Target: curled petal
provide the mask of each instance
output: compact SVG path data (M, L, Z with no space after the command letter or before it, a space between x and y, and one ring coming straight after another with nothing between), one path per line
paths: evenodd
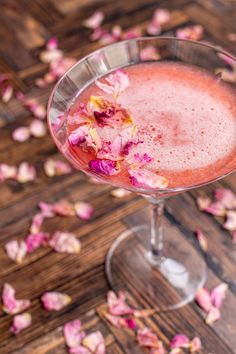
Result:
M168 185L168 179L162 176L161 176L154 172L148 170L134 169L129 169L128 171L129 173L131 182L134 186L142 188L157 188L162 189L167 187Z
M208 313L210 311L212 303L211 302L211 297L210 292L206 289L204 288L200 288L202 289L199 289L195 297L195 300L200 307L206 312Z
M16 98L32 113L36 118L43 119L46 117L46 108L35 99L27 98L26 97L22 92L18 92L16 95Z
M120 165L118 161L115 161L107 159L97 159L95 160L91 160L89 163L89 167L93 172L104 175L109 176L118 174L120 171Z
M223 224L224 228L230 231L235 231L236 229L236 212L234 211L227 211L226 215L227 217L226 222Z
M113 95L116 98L120 94L126 90L130 84L129 78L127 74L123 71L122 70L118 70L113 74L107 75L109 76L105 78L106 83L103 83L97 80L95 83L100 89L106 93Z
M81 248L80 242L76 237L74 234L66 232L56 231L52 236L48 243L49 246L53 248L56 252L63 253L68 253L70 254L79 253Z
M117 188L113 190L112 190L110 194L115 198L119 198L118 199L127 197L128 196L132 193L131 192L125 189L121 188Z
M83 220L90 220L94 212L94 209L91 204L83 202L78 202L74 204L75 213Z
M128 160L130 164L131 163L135 165L139 165L137 166L140 167L144 166L149 163L153 161L153 158L146 153L142 154L138 153L136 153L132 158Z
M48 158L44 164L44 168L45 174L49 177L58 176L71 173L73 170L71 166L67 163L60 160L49 159Z
M206 237L202 231L201 229L197 229L195 232L196 237L202 250L206 252L208 248L208 243Z
M91 128L89 124L83 124L69 134L68 139L70 145L75 146L80 146L84 148L82 149L89 150L91 149L96 151L101 148L101 141L96 129L97 128Z
M208 208L211 203L211 199L207 197L203 197L199 196L198 198L197 196L197 205L200 211L204 211Z
M131 28L131 29L127 31L124 33L123 34L122 40L125 40L137 38L141 36L142 34L140 29L138 28Z
M53 205L42 201L40 203L39 201L38 207L40 208L42 216L46 218L50 218L54 216L56 214L53 211Z
M58 311L65 307L66 306L71 303L72 299L71 297L66 294L58 292L47 292L42 295L41 299L44 309L45 309L49 311L55 310L53 311Z
M63 329L64 333L64 337L67 345L69 348L75 348L79 346L82 340L85 336L85 332L81 331L81 324L80 320L75 320L65 324Z
M58 39L55 37L52 37L47 41L46 48L49 50L57 49L58 47Z
M76 63L76 59L75 58L67 57L63 57L56 60L53 60L50 64L50 71L51 75L55 77L55 78L59 78Z
M214 202L209 205L209 206L204 209L204 211L215 216L224 216L226 212L226 210L224 206L219 202Z
M215 287L211 292L211 301L214 307L217 307L215 308L220 309L224 301L226 294L227 288L228 290L228 285L225 283L221 283L221 284Z
M135 310L129 306L126 302L126 297L124 293L119 291L118 296L112 291L109 291L107 297L108 310L111 315L115 315L116 316L133 314Z
M37 213L32 219L31 225L30 228L30 233L33 234L39 233L41 229L42 224L43 224L44 219L45 215L44 217L43 213Z
M208 324L212 324L218 320L220 319L220 313L219 309L213 306L212 306L209 312L208 313L206 318L205 321Z
M140 57L142 61L155 60L159 60L161 58L158 50L155 46L151 45L149 45L145 47L140 51Z
M29 139L30 135L30 131L28 127L24 126L20 127L19 127L14 130L12 134L12 138L14 141L23 142Z
M4 181L8 179L15 179L17 174L17 168L14 166L10 166L6 164L2 163L1 165L0 163L0 181Z
M99 28L102 23L104 19L104 13L100 11L96 11L93 15L84 21L83 24L84 26L91 29L95 29Z
M21 300L17 300L15 297L15 290L10 284L6 283L5 283L3 287L2 297L3 307L3 311L9 314L17 314L27 309L30 305L30 301L28 300L23 299Z
M46 135L47 131L45 124L41 121L37 119L33 119L29 127L30 132L33 137L40 138L44 137Z
M164 9L158 8L160 9L157 9L154 13L153 20L161 25L165 24L166 23L170 20L171 15L169 11L170 10Z
M200 25L193 25L195 26L190 26L183 28L178 29L176 32L176 36L179 38L183 39L198 40L202 39L204 30L202 26Z
M112 315L108 313L105 314L106 319L115 327L118 328L125 327L123 328L128 328L134 330L137 328L137 324L135 320L132 318L126 318L119 316Z
M16 177L18 182L21 183L27 183L27 182L35 180L36 176L36 171L34 167L27 162L22 162L19 166L18 168L17 177Z
M137 340L140 346L149 347L157 347L157 349L159 345L159 341L157 335L150 330L150 329L146 327L142 329L138 329L137 334Z
M202 350L202 345L201 341L199 337L194 337L191 341L189 346L191 354L192 353L193 353L200 350L201 348Z
M5 249L7 254L9 258L16 262L16 263L21 264L23 260L27 253L27 247L25 242L23 241L12 240L12 241L7 242L5 245Z
M52 209L52 211L56 214L60 216L74 216L75 214L75 212L73 204L70 203L65 200L61 200L53 204Z
M10 331L16 335L22 331L24 329L25 329L30 326L32 322L32 318L31 314L27 313L25 313L18 315L14 316L11 328L10 327Z
M49 49L51 50L46 50L41 52L40 55L40 60L44 63L49 63L62 58L63 56L63 52L61 50L57 49Z
M13 87L9 84L5 86L2 91L2 100L5 104L6 103L12 98L13 94Z
M99 354L104 354L106 353L105 342L104 338L101 332L100 331L96 331L86 336L82 341L83 346L84 346L89 349L92 353Z
M226 209L231 209L236 208L236 195L229 189L221 188L219 188L215 190L215 196L216 200L220 202Z
M25 241L27 248L27 252L30 253L39 248L39 247L47 242L49 238L49 234L47 233L39 232L37 233L31 234L26 237Z
M148 24L147 29L147 33L150 35L157 35L161 33L161 27L159 23L154 21L152 21Z
M182 334L177 334L177 336L176 334L172 340L171 340L170 344L170 348L188 348L190 344L190 340L189 339L186 335Z

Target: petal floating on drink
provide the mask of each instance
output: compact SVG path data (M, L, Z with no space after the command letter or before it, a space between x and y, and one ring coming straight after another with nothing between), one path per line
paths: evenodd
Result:
M94 159L96 160L91 160L89 163L89 167L93 172L107 176L110 176L118 174L120 171L120 163L117 161L115 161L107 159Z
M95 151L101 147L101 141L99 137L95 128L91 128L90 124L82 124L76 129L70 133L68 137L69 143L73 146L80 146L84 148L82 149L91 149L95 150Z
M100 331L96 331L87 335L82 341L83 346L84 346L89 349L90 352L93 353L104 354L106 353L105 342L104 338L101 332Z
M130 83L128 75L123 71L122 70L118 70L113 74L108 75L105 79L105 83L98 80L96 81L96 85L103 91L108 94L112 95L115 99L116 98L129 87Z
M143 154L137 153L135 153L132 158L129 158L128 161L129 163L139 167L139 168L146 165L147 164L151 163L154 159L146 153L141 153Z
M23 299L17 300L15 296L15 290L10 284L6 283L5 283L3 287L2 298L3 307L3 311L9 314L17 314L27 309L30 305L30 301L25 299Z
M175 335L172 339L170 343L170 347L171 349L176 348L188 348L190 343L190 341L188 337L184 334L179 334Z
M148 170L136 169L129 169L128 171L129 173L131 182L134 186L142 188L157 188L162 189L167 187L168 185L168 179L162 176L161 176L154 172Z
M22 331L23 330L27 328L31 325L32 321L32 317L30 313L25 313L18 315L14 316L10 330L10 331L16 335Z
M226 216L226 222L223 224L224 228L230 231L235 231L236 229L236 211L227 211Z
M12 138L14 141L23 142L29 139L31 134L30 129L28 127L24 126L20 127L19 127L14 130L12 134Z
M56 231L52 236L48 243L49 246L53 248L56 252L63 253L67 253L71 254L78 253L80 252L81 246L80 242L76 237L74 234L67 232L60 231Z
M78 202L74 204L75 213L83 220L90 220L94 212L94 210L93 206L89 203L82 202Z
M5 245L5 249L7 254L9 258L19 264L21 264L27 253L27 247L25 242L24 241L10 240L12 241L8 241Z
M55 310L53 311L58 311L65 307L66 306L71 303L72 299L69 295L62 293L54 291L55 292L47 292L42 295L41 299L44 309L45 309L49 311Z
M226 209L232 209L236 208L236 195L229 189L223 188L219 188L214 191L215 199L221 203Z

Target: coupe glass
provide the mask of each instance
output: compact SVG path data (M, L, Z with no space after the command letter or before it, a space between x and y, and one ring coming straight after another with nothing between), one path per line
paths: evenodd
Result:
M149 221L146 210L141 210L137 213L126 218L127 231L118 236L112 245L107 255L105 267L108 280L114 291L126 290L134 294L140 301L142 305L147 305L158 311L164 311L177 308L193 300L197 290L203 286L206 280L206 266L200 251L186 236L186 231L181 233L180 228L175 226L173 220L169 217L163 230L163 222L164 200L179 193L211 183L225 176L235 170L236 166L232 165L225 169L224 175L219 172L209 178L203 183L184 187L148 190L132 187L128 187L131 191L144 196L150 203L151 217ZM83 58L64 74L53 90L48 103L48 122L51 134L57 146L69 161L78 168L78 162L75 157L71 155L66 147L66 121L65 114L81 91L92 82L116 69L143 62L150 62L155 60L144 60L142 54L144 49L150 46L154 46L160 54L158 61L172 61L201 68L213 74L219 75L219 79L224 80L224 69L230 70L229 63L236 65L235 58L221 49L208 44L174 38L158 37L140 38L116 43L100 49ZM96 175L96 177L105 183L111 183L108 178ZM86 169L85 173L94 177L93 172ZM223 72L220 76L218 67ZM115 187L123 187L117 183Z

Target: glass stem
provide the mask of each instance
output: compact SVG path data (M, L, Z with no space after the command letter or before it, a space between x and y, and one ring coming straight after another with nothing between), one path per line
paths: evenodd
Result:
M156 200L158 199L152 199L150 200L151 204L151 225L150 252L150 261L158 265L159 264L163 261L163 225L162 220L163 222L164 206L164 200L162 199Z

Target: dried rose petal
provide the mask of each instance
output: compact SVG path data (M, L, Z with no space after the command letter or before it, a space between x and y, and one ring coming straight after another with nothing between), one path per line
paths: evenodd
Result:
M221 203L226 209L231 209L236 208L236 195L229 189L221 188L219 188L214 191L215 199Z
M226 294L227 288L228 290L228 285L226 283L222 283L217 286L211 291L211 301L214 307L218 308L219 310L222 305L224 301Z
M45 124L41 121L37 119L33 119L29 127L30 132L33 137L37 138L41 138L45 136L47 132L47 129Z
M3 102L6 103L12 98L13 94L13 87L10 85L6 85L4 89L2 91L2 97L1 97Z
M81 324L80 320L75 320L65 324L63 330L66 343L69 348L77 348L80 344L82 340L85 336L85 332L81 331Z
M7 254L9 258L16 262L17 264L21 264L23 260L26 255L27 251L27 247L25 242L23 241L12 240L12 241L7 242L5 245L5 249Z
M141 36L142 34L141 30L139 29L141 28L132 28L130 29L124 33L123 32L122 40L125 40L137 38Z
M193 353L200 350L202 347L201 341L199 337L194 337L191 341L189 345L190 352Z
M74 216L75 214L74 205L65 200L61 200L53 204L52 209L52 211L56 214L60 216Z
M49 246L53 248L56 252L63 253L68 253L70 254L79 253L81 248L80 242L76 237L74 234L68 232L56 231L52 236L48 243Z
M206 209L211 203L212 202L210 198L206 197L203 197L199 196L196 201L197 203L197 205L200 211L205 211Z
M206 312L209 312L211 308L212 305L211 301L211 297L210 292L206 289L204 288L200 288L202 289L199 289L195 297L195 300L200 307Z
M168 22L170 19L170 12L166 9L157 9L154 13L154 15L150 23L148 24L147 29L147 33L151 35L156 35L160 34L161 30L161 26Z
M98 87L106 93L110 94L115 98L127 89L130 84L129 78L127 74L123 71L121 70L117 70L114 74L110 74L109 76L105 78L106 83L102 83L102 82L97 80L96 82L95 82Z
M58 160L50 159L49 157L44 164L44 168L45 174L49 177L58 176L71 173L72 172L72 168L68 163Z
M11 82L11 78L10 74L0 74L0 95L3 102L6 103L12 98L13 92L13 88Z
M20 127L19 127L14 130L12 134L12 138L14 141L23 142L29 139L30 135L30 131L28 127L24 126Z
M162 342L160 340L158 343L158 347L154 347L149 349L149 354L166 354L166 351Z
M89 167L93 172L104 175L109 176L118 174L120 171L120 165L118 161L114 161L107 159L95 159L97 160L93 160L89 161Z
M17 300L15 297L15 290L10 284L6 283L5 283L3 287L2 297L3 307L3 311L11 315L16 314L25 310L30 306L30 301L28 300L23 299L21 300Z
M61 58L63 56L63 52L62 51L58 49L58 42L57 38L53 37L49 39L46 45L46 50L42 51L40 54L40 60L45 63L49 63L56 60Z
M104 354L106 353L105 342L104 338L101 332L99 330L88 335L82 340L82 344L89 349L92 353L99 354Z
M93 15L84 21L83 20L83 25L88 28L93 29L99 28L102 23L104 19L104 13L100 11L95 11Z
M129 306L126 302L126 297L124 293L119 291L118 296L112 291L109 291L107 295L107 298L108 310L111 315L115 315L116 316L133 314L135 310Z
M205 235L202 231L201 229L197 229L195 232L196 237L202 250L206 252L208 248L208 243Z
M111 196L119 199L122 198L124 198L130 195L131 193L131 192L125 189L121 188L117 188L113 190L112 190L110 194L111 194Z
M59 78L76 63L76 59L71 57L64 57L60 58L51 62L50 65L50 72L55 78Z
M49 239L49 235L48 233L38 232L39 233L30 234L26 237L25 241L27 248L27 252L30 253L34 251L40 247L41 245L45 244L45 242Z
M38 207L40 208L41 212L41 214L44 216L42 217L49 218L50 218L56 215L55 214L53 211L53 205L42 201L40 203L39 201Z
M83 202L78 202L74 204L75 213L83 220L90 220L94 212L94 209L91 204Z
M36 234L36 233L40 232L40 230L44 220L44 215L41 213L37 213L32 219L31 225L30 228L30 233L32 234Z
M167 187L168 185L168 179L153 172L148 170L134 169L129 169L128 171L129 173L131 182L134 186L142 188L158 188L162 189Z
M224 216L226 212L226 210L223 205L219 202L214 202L209 205L209 206L204 209L204 211L209 213L215 216Z
M176 37L183 39L198 40L202 39L204 30L202 26L200 25L193 25L195 26L190 26L183 28L177 29L176 33Z
M18 315L14 316L11 328L10 327L10 331L16 335L22 331L24 329L25 329L31 325L32 321L32 317L30 313L25 313Z
M190 340L189 339L186 335L182 334L178 334L174 336L170 343L170 348L188 348L190 344Z
M161 58L158 50L155 46L151 45L149 45L145 47L140 51L140 59L143 61L155 60L159 60Z
M220 317L220 313L219 309L218 309L215 307L213 305L208 313L206 318L205 321L207 324L211 324L217 321Z
M36 171L34 167L27 162L22 162L19 166L18 168L17 177L16 177L18 182L21 183L27 183L27 182L35 180L36 176Z
M132 158L127 161L131 164L138 165L139 168L146 165L147 164L153 161L153 158L146 153L142 154L138 153L136 153Z
M236 81L236 70L234 69L235 70L230 70L223 68L219 68L215 70L216 75L218 76L224 81L231 83L235 83Z
M123 327L128 328L133 330L137 328L137 325L134 319L132 318L126 318L119 316L112 315L108 313L106 313L105 316L106 318L114 327L119 328Z
M0 165L0 181L3 181L9 179L15 179L17 174L17 168L14 166L10 166L6 164L2 163Z
M235 231L236 229L236 211L227 211L226 215L227 217L226 221L223 225L224 228L230 231Z
M97 31L96 36L95 33L91 36L91 39L95 40L97 40L93 38L97 37L97 39L99 39L100 44L103 45L107 45L118 41L123 39L122 38L123 32L121 26L117 25L114 25L112 28L111 33L108 32L101 29L99 34L98 30L94 30Z
M43 119L46 117L46 108L41 104L34 98L33 99L29 98L25 98L27 97L21 92L19 92L16 94L16 98L32 113L36 118Z
M140 346L149 347L159 347L159 342L157 335L150 330L150 329L146 327L142 329L138 329L137 334L137 340Z
M41 300L43 304L44 309L51 311L51 310L58 311L65 307L66 306L71 303L72 299L69 295L63 293L57 292L47 292L42 295Z

